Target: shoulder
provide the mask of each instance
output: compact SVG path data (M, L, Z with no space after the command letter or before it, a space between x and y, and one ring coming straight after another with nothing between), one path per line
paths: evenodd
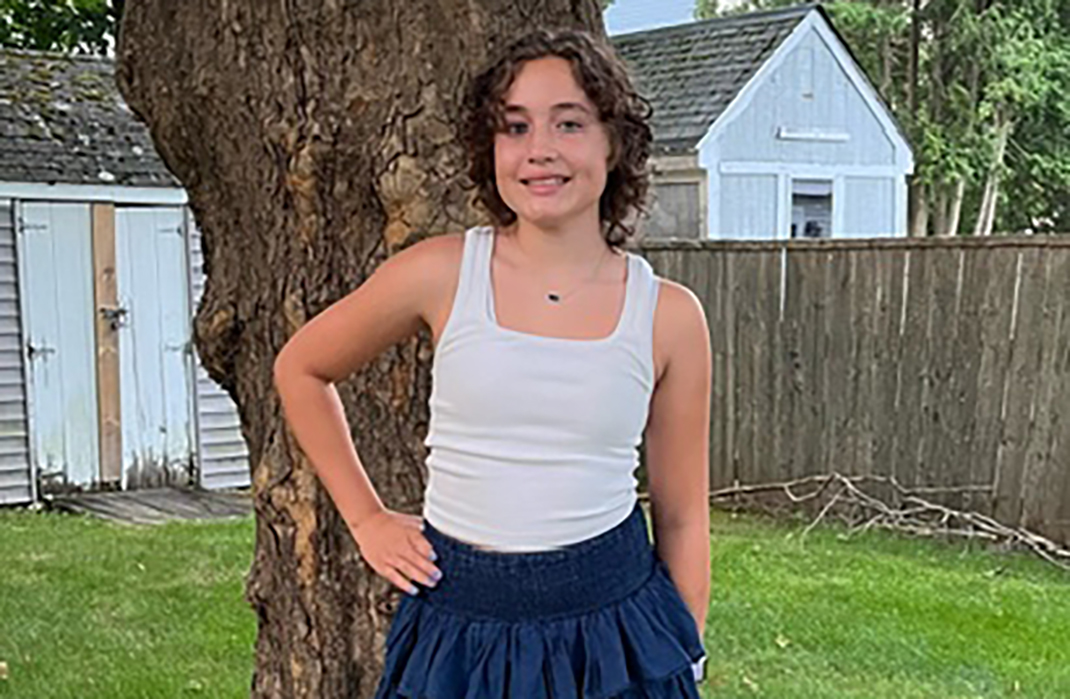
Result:
M424 238L391 256L385 264L390 263L406 267L410 271L420 273L433 273L440 270L441 266L452 261L459 262L462 254L465 234L461 232L453 232L428 236Z
M658 286L658 300L655 315L655 322L660 324L672 336L687 336L707 332L707 324L705 312L701 301L691 289L681 283L655 276Z
M463 251L465 233L460 232L431 235L418 241L399 251L383 262L380 268L405 277L412 285L414 289L425 289L433 293L442 292L442 285L448 285L455 282Z
M383 293L397 294L405 297L407 305L425 320L437 310L437 300L456 286L465 237L463 231L430 235L396 252L381 263L372 276Z
M658 296L654 320L654 332L664 370L669 370L675 362L708 361L710 354L709 330L705 310L699 298L690 288L677 282L655 276L658 286Z

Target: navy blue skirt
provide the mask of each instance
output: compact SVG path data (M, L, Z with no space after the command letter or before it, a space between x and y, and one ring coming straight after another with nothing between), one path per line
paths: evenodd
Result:
M424 534L435 550L443 577L434 588L419 586L417 596L404 595L386 638L385 668L376 693L376 698L445 699L620 699L700 697L691 665L703 656L703 646L693 618L649 540L646 518L638 502L633 512L618 526L593 538L555 550L526 553L487 552L447 536L425 521Z

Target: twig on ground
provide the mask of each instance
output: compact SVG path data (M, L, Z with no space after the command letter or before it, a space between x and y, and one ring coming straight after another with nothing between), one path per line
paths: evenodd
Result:
M803 531L803 538L821 521L832 513L849 526L849 535L876 527L924 536L951 536L981 540L1028 550L1050 563L1070 572L1070 552L1037 533L1003 524L982 513L958 510L923 498L920 494L942 494L993 491L993 485L971 485L956 487L904 487L894 477L875 475L846 476L835 473L809 476L789 481L735 486L714 491L710 496L711 501L744 499L748 496L769 495L782 495L795 505L828 497L817 516ZM890 495L883 499L861 489L868 483L877 483L890 488ZM799 493L809 487L809 492Z

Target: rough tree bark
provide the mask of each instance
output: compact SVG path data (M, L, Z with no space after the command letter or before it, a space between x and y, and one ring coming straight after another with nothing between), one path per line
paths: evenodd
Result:
M157 150L188 191L190 204L202 232L208 284L195 320L195 343L206 370L237 403L250 453L257 527L255 554L245 593L259 620L253 697L369 697L381 671L382 643L399 593L362 564L350 536L285 427L272 382L273 357L299 326L360 283L389 255L425 236L462 227L475 221L453 124L465 79L495 48L534 26L572 26L603 33L598 0L279 0L127 0L120 34L117 77L128 104L149 125ZM424 332L339 386L358 451L387 506L418 514L425 481L422 440L426 434L430 341Z

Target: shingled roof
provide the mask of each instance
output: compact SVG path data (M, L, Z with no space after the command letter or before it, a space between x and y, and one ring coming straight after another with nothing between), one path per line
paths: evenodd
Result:
M823 11L816 5L804 5L778 10L725 17L611 37L613 45L628 64L639 92L651 102L654 110L652 125L656 150L660 152L686 152L694 148L713 123L801 21L812 11Z
M180 185L166 168L153 147L146 127L135 118L123 101L115 84L113 62L107 59L69 56L48 53L0 50L0 180L17 182L176 187Z

